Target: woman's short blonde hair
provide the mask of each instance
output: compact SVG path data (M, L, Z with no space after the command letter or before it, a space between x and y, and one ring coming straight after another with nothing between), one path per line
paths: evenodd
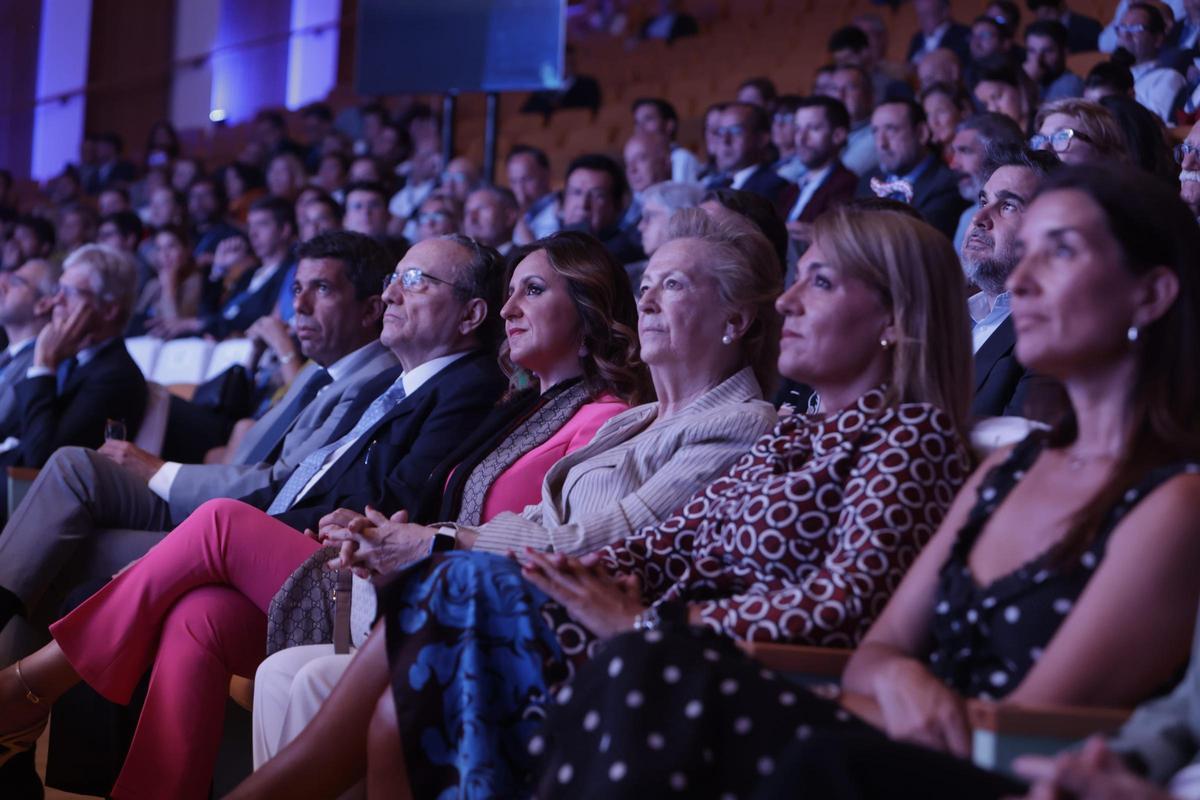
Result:
M1035 132L1040 130L1045 119L1052 114L1061 114L1073 117L1076 121L1075 128L1088 139L1091 145L1104 157L1123 162L1130 160L1125 138L1120 125L1113 114L1101 104L1080 98L1065 98L1044 104L1038 110L1034 124Z
M739 343L746 365L752 367L765 397L771 395L777 378L781 318L774 305L783 288L778 256L770 243L754 224L740 217L728 215L716 220L702 209L680 209L671 216L666 240L691 239L705 244L705 272L716 279L721 302L729 308L744 307L751 309L753 320Z
M972 361L964 274L948 237L926 223L897 211L867 210L842 205L822 215L814 223L814 239L829 262L843 274L858 279L874 289L887 309L891 311L897 335L892 351L889 397L890 404L917 402L935 405L950 416L961 436L967 433L971 389Z

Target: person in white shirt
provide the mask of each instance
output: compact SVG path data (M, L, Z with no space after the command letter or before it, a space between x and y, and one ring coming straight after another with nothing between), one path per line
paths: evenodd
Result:
M512 241L517 244L526 244L554 233L560 228L559 211L559 195L550 189L550 167L548 158L543 151L535 147L517 144L511 149L506 160L506 170L509 187L517 199L520 214Z
M1148 3L1136 2L1130 4L1117 29L1119 44L1134 57L1134 63L1130 68L1134 80L1134 92L1136 100L1156 114L1168 125L1172 124L1172 114L1181 91L1187 84L1186 78L1174 69L1159 66L1158 58L1162 50L1167 28L1166 22L1160 10Z
M873 106L873 91L869 76L861 67L847 65L839 67L829 75L829 95L841 101L850 115L850 126L844 147L840 155L842 163L849 169L860 176L867 174L878 166L878 159L874 144L874 139L870 123Z
M1098 42L1098 47L1101 52L1111 53L1120 46L1118 28L1121 24L1128 9L1136 0L1120 0L1115 9L1111 20L1101 33ZM1171 11L1175 20L1181 19L1186 15L1185 0L1157 0Z
M676 141L679 119L675 108L664 99L644 97L634 100L631 109L633 115L635 131L639 133L666 135L670 147L671 169L671 180L677 182L697 182L703 167L699 160L692 152L681 146Z

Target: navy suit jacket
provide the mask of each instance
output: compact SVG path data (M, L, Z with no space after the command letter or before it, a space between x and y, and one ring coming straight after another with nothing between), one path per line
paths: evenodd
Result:
M19 434L20 446L0 456L0 465L41 467L56 449L66 446L97 448L103 444L106 419L124 420L130 440L135 437L143 417L147 400L146 384L139 369L126 350L122 339L116 338L102 347L91 360L73 370L61 393L57 392L56 375L49 375L21 379L14 388L20 413Z
M834 162L834 167L811 197L801 212L798 221L807 223L812 222L827 210L854 197L859 179L855 174L842 165L840 160Z
M933 163L915 180L912 205L931 225L944 233L948 238L953 239L961 214L969 203L960 196L956 175L940 160L935 157ZM885 174L879 167L861 178L857 196L864 197L874 196L869 184L872 178L884 178Z
M740 187L740 191L746 191L760 196L770 201L775 207L781 218L787 214L796 197L796 189L795 185L783 178L768 164L761 164Z
M342 507L361 512L368 504L389 515L400 509L417 510L426 491L441 491L441 486L428 485L432 471L493 408L508 384L492 353L479 351L466 355L443 369L400 403L364 434L332 465L305 496L277 518L298 530L315 529L321 516ZM348 411L343 422L330 438L331 443L350 431L372 400L384 392L399 376L402 369L393 367L361 390L362 403ZM266 510L284 482L279 481L242 499L246 502Z
M975 377L974 386L975 392L971 408L972 417L977 419L995 416L1019 416L1050 423L1056 422L1060 411L1061 386L1052 379L1032 373L1019 363L1015 354L1016 339L1014 326L1010 315L995 329L974 357Z

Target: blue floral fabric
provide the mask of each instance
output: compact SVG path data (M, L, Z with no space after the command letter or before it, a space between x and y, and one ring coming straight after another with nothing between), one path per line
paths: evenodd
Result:
M531 792L529 781L535 756L530 753L530 739L541 729L547 689L567 677L567 661L543 612L554 603L521 576L519 565L509 559L485 553L451 552L430 558L397 575L381 592L381 608L386 609L386 632L393 691L410 782L415 796L440 798L527 797Z

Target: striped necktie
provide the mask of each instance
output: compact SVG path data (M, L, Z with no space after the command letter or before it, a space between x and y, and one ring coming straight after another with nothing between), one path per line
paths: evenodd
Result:
M311 479L320 471L329 457L340 448L357 440L376 424L406 396L401 377L379 397L374 400L352 430L340 438L310 453L297 467L276 496L266 512L272 515L279 514L289 509L298 498Z

